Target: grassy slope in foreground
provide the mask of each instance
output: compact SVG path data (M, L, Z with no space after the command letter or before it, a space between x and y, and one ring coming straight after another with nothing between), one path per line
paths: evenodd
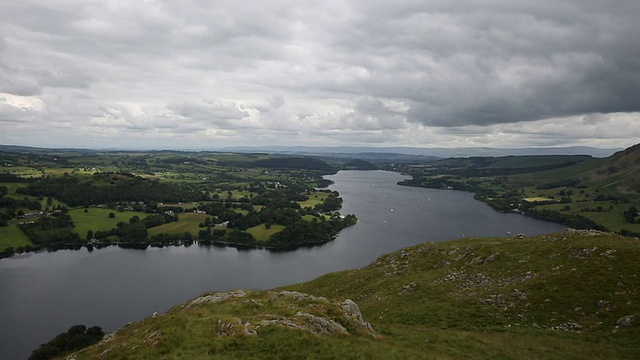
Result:
M426 243L383 256L366 268L326 275L310 282L279 289L321 296L329 299L283 296L275 292L248 292L219 302L180 306L155 318L151 317L119 330L111 340L76 353L76 359L104 358L123 359L234 359L238 358L277 359L287 358L404 359L512 358L516 359L613 359L635 358L640 351L640 303L637 265L640 261L639 240L616 235L584 232L566 232L526 239L466 239L443 243ZM348 332L323 335L293 328L310 320L297 312L312 314L343 325ZM345 299L354 300L376 333L376 337L346 321L339 304ZM267 325L261 321L279 320L290 322L290 326Z

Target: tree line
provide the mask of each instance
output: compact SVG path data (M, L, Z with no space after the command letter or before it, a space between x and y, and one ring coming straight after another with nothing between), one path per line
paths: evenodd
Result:
M29 184L25 187L18 188L15 192L27 195L40 196L52 196L72 207L85 205L102 204L125 201L158 202L200 201L205 199L202 193L188 186L162 182L128 174L118 173L100 173L89 176L76 175L57 178L43 178Z

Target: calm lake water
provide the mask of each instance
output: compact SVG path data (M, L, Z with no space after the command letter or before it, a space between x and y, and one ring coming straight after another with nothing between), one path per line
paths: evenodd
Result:
M342 231L336 240L325 245L288 252L271 252L263 250L238 250L230 248L192 246L142 250L128 250L112 247L90 252L85 250L30 254L0 260L0 359L24 359L40 344L75 324L97 325L109 332L131 321L138 321L156 311L161 312L208 291L224 291L237 288L264 289L310 280L325 273L365 266L383 254L426 241L443 241L472 236L507 236L507 232L534 235L564 230L563 226L531 219L520 215L498 213L465 192L404 187L395 184L404 177L397 173L378 171L342 171L328 178L336 182L330 189L339 191L344 200L342 214L354 213L359 219L358 224Z

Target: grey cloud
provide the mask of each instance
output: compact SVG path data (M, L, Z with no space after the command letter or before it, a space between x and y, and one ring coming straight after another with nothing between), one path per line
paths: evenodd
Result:
M275 108L279 108L283 106L285 103L285 97L282 95L275 95L274 97L273 95L269 101L269 103L270 105Z
M212 126L219 126L225 128L232 127L236 121L246 118L249 115L244 111L239 110L233 102L217 101L188 101L172 103L166 106L166 109L183 119L190 119L203 122Z
M603 2L576 2L531 4L518 2L465 2L459 3L401 2L397 5L364 4L357 10L365 12L358 23L364 30L351 32L339 41L341 46L354 46L368 56L361 58L363 66L370 68L372 73L384 71L383 75L412 74L415 78L389 90L387 77L380 82L372 81L372 92L381 96L399 96L407 98L411 104L409 120L433 126L458 126L468 124L487 124L524 121L594 112L639 111L640 104L635 100L640 87L640 37L630 35L640 33L640 27L630 11L639 9L635 2L624 2L613 9ZM405 58L401 61L371 61L373 55ZM443 104L441 98L447 99L451 102Z
M536 1L512 0L460 1L428 0L300 2L296 1L264 1L246 6L220 0L86 2L75 0L46 1L28 0L0 3L0 92L22 96L38 96L47 108L39 115L43 122L63 121L83 125L96 114L96 109L120 108L122 125L109 127L115 131L194 132L218 128L220 136L232 136L232 129L256 129L267 142L283 130L304 144L313 130L328 129L326 140L402 142L412 130L412 141L422 141L417 130L428 136L432 128L442 129L433 136L461 133L476 125L485 131L494 131L494 126L551 119L558 124L570 122L564 118L584 114L592 124L603 123L614 114L640 112L640 22L636 20L640 5L636 0L607 1L601 0ZM533 132L544 142L546 135ZM86 95L79 104L77 93ZM126 105L139 110L126 112Z
M7 75L2 73L5 72L0 69L0 92L2 92L22 96L28 96L37 95L41 94L41 85L32 79L17 78L13 75Z
M341 125L350 129L363 130L398 129L405 127L405 117L403 113L389 109L381 100L370 97L364 97L357 102L353 112L345 115L342 120L343 122Z

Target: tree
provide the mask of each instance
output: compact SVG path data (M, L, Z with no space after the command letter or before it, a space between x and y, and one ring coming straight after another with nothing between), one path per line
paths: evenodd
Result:
M87 329L85 325L74 325L66 332L59 334L53 339L45 344L42 344L38 349L34 350L29 358L30 360L47 359L58 357L62 357L67 354L94 344L101 340L104 335L104 333L100 327L94 326Z
M110 212L108 216L108 218L112 219L115 218L115 213L111 212Z
M628 210L623 212L623 215L629 224L631 224L635 223L635 217L638 213L638 211L636 207L635 206L631 206Z

